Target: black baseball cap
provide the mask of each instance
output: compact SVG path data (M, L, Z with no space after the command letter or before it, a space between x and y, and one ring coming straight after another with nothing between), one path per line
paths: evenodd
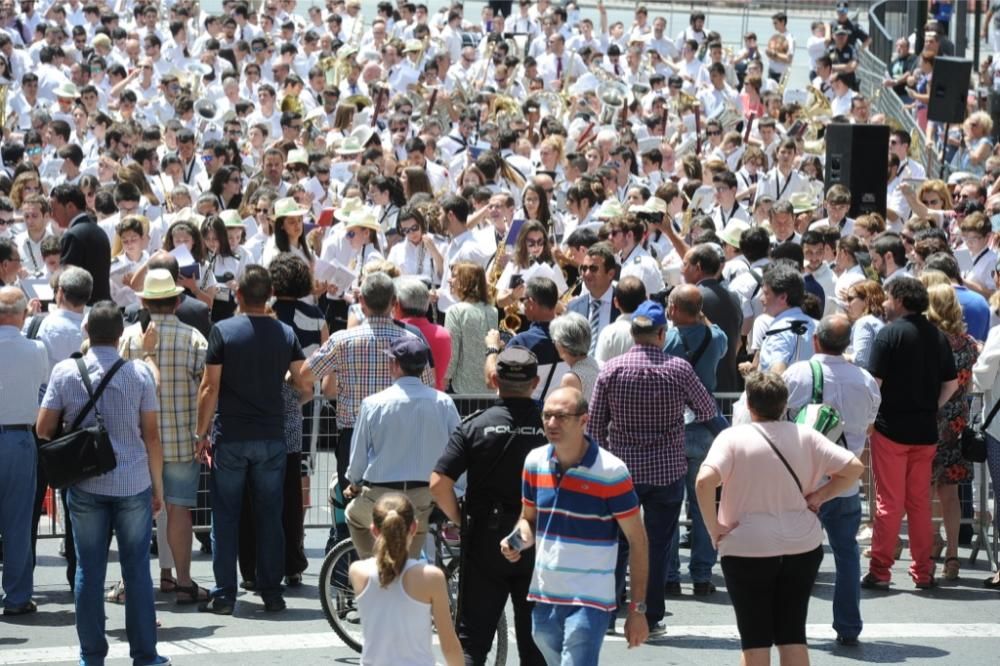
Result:
M529 381L537 376L537 369L538 365L537 358L531 351L522 347L511 347L503 350L498 356L496 368L498 377L508 381Z

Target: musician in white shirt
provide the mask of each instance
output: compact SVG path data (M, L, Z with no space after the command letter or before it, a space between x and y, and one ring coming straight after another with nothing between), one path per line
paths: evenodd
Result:
M574 80L588 71L580 56L576 53L565 53L565 40L561 34L555 32L548 37L549 53L538 59L538 71L547 89L559 92L562 88L564 79Z
M758 182L757 191L757 196L769 195L776 201L788 201L792 195L798 192L810 192L810 184L808 179L794 168L794 163L797 152L797 147L794 139L785 139L779 145L776 157L776 165Z

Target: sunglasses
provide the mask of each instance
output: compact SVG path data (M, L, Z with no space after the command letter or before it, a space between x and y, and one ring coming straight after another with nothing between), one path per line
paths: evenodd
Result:
M544 239L540 239L534 240L530 239L526 241L526 246L530 248L533 247L544 247L545 243Z
M706 131L706 135L709 136L717 136L721 135L721 131Z
M420 229L419 225L414 225L409 227L401 227L400 232L405 235L419 231Z
M349 230L351 231L347 231L345 235L349 239L354 239L357 234L357 232L353 230Z
M600 267L596 265L581 265L579 268L579 273L584 274L590 272L596 273L600 271Z

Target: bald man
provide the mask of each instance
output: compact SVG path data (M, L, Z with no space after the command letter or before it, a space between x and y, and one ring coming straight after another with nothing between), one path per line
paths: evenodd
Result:
M33 565L31 531L33 503L36 479L37 450L31 427L37 417L39 388L47 380L49 367L46 349L41 341L26 339L21 332L27 311L27 300L20 288L4 287L0 291L0 357L5 360L0 366L0 536L3 540L3 615L12 616L35 612L37 608L31 598L33 590Z
M783 374L789 393L787 407L792 416L813 401L813 372L822 373L822 402L838 410L844 423L844 445L859 458L869 430L876 418L881 400L879 385L867 371L849 362L842 356L851 341L851 323L844 314L833 314L819 321L813 341L815 353L810 361L802 361L792 364ZM860 562L856 537L861 519L861 508L857 485L852 490L823 504L818 514L825 529L835 558L836 573L833 606L833 624L839 644L856 646L862 627L860 608Z
M728 351L728 338L719 326L707 320L702 312L703 296L699 287L691 284L682 284L673 289L668 297L667 316L675 326L667 333L664 348L666 354L687 360L709 393L715 390L718 365ZM712 594L715 590L711 577L717 555L697 507L691 506L692 525L690 533L691 554L689 568L694 594L700 596ZM688 464L685 482L688 501L696 505L694 483L699 469L713 441L715 431L706 422L693 422L685 425L685 452ZM680 595L679 531L675 531L670 548L666 579L666 592L671 595Z

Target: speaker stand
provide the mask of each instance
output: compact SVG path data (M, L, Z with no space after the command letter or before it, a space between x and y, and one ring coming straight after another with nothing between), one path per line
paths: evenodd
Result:
M945 176L946 174L946 169L945 158L950 130L950 123L945 123L944 128L943 140L939 158L939 179L946 182Z

